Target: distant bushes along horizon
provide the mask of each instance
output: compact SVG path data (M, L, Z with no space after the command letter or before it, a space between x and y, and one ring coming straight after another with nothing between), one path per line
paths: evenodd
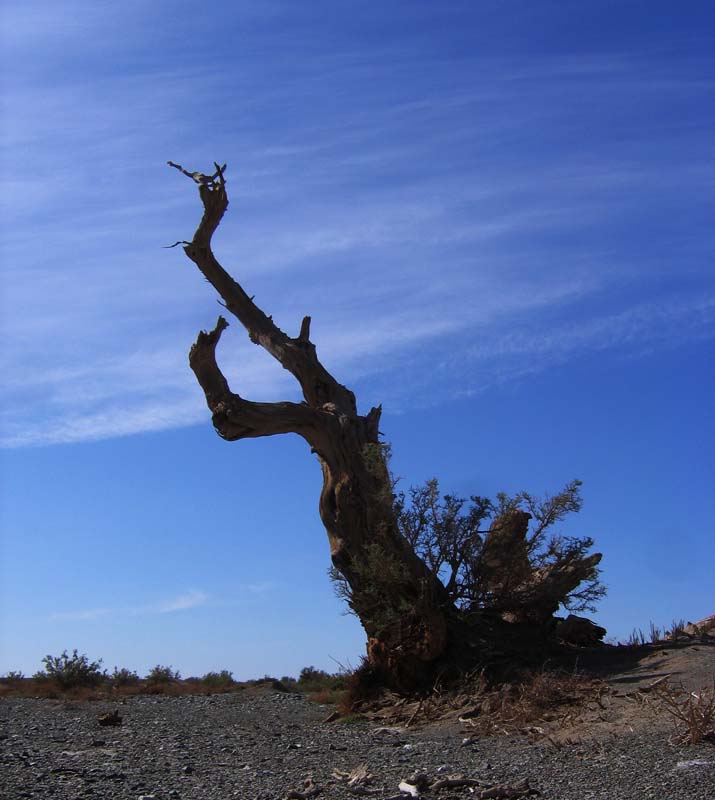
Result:
M10 671L0 678L1 695L15 694L50 697L69 692L91 698L97 693L137 694L142 693L204 693L234 691L255 687L267 686L276 691L325 695L321 702L338 702L335 696L345 688L347 673L331 674L311 666L304 667L297 678L285 676L279 679L271 676L240 682L235 680L230 670L210 671L199 677L194 676L182 679L180 672L171 666L157 664L143 678L134 670L116 667L110 672L102 667L103 660L92 661L75 648L70 655L66 649L58 656L47 655L42 660L43 668L28 678L20 671Z

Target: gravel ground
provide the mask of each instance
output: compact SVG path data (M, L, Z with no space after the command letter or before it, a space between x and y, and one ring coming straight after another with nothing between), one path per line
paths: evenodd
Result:
M370 787L380 789L377 799L398 795L398 783L420 770L432 776L458 773L481 780L487 786L527 778L531 787L552 800L622 799L715 800L715 746L672 747L662 730L555 748L531 743L523 736L490 738L467 744L458 728L417 731L381 728L361 722L324 723L328 708L314 705L298 694L242 693L209 696L140 696L118 703L12 699L0 700L2 756L0 796L4 798L77 798L181 800L279 800L292 789L300 789L308 775L323 789L321 797L354 798L332 774L334 768L348 771L364 763L375 777ZM96 717L116 708L123 718L121 727L101 727ZM473 796L468 788L440 790L438 798L465 798Z

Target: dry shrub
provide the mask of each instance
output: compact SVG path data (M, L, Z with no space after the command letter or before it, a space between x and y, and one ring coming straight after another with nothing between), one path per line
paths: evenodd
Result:
M22 672L16 671L11 671L0 678L0 698L15 696L22 696L25 686L29 681Z
M635 648L639 647L643 647L646 643L647 639L643 632L639 627L638 629L634 628L626 642L624 646Z
M134 697L145 693L145 682L140 679L139 683L112 687L112 698L125 698Z
M34 677L35 678L9 679L0 679L0 697L26 697L48 699L57 699L65 692L52 680L48 678L44 678Z
M666 637L677 643L684 635L686 625L686 621L682 618L678 620L673 620L669 629L666 634Z
M101 686L80 686L64 687L58 684L56 680L39 674L31 678L24 678L18 681L8 682L4 679L0 680L0 697L18 697L40 699L64 699L76 701L106 699L109 693Z
M352 714L364 705L375 702L383 693L387 684L386 676L379 668L369 663L367 659L363 657L360 666L351 673L347 673L343 676L344 690L340 703L340 710L343 715L348 715Z
M656 688L656 700L665 711L672 716L676 729L676 736L675 741L679 744L697 744L702 741L709 741L715 744L715 675L710 688L704 688L697 692L687 690L681 685L676 687L670 686L667 682Z

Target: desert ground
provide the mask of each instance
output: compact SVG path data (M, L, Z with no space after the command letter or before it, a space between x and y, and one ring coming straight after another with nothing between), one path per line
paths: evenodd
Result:
M97 700L6 697L0 701L3 798L143 800L276 800L307 797L444 798L487 798L539 796L553 800L646 800L713 800L715 796L715 738L703 727L698 738L673 711L694 709L713 714L700 725L715 725L712 694L715 671L715 641L649 646L593 648L580 654L570 675L561 672L557 691L547 670L530 687L541 694L534 700L510 685L498 691L486 689L477 676L458 691L435 691L417 700L386 696L355 713L335 719L334 707L318 703L299 693L276 691L272 684L212 695L144 695Z

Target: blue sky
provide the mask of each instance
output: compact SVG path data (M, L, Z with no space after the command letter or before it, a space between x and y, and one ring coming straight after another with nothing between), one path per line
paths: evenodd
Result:
M284 330L297 332L303 314L313 316L312 338L325 365L356 392L362 412L378 402L403 488L437 475L444 489L463 494L555 490L574 477L584 481L585 508L563 531L596 538L609 594L594 617L620 639L635 627L712 614L715 281L713 274L715 67L712 4L656 2L272 2L192 3L8 2L2 9L2 332L0 669L37 670L43 655L73 648L143 672L158 662L189 675L226 667L242 678L358 662L363 631L340 607L327 580L328 545L316 511L321 479L317 463L297 436L227 444L216 437L186 357L197 330L214 325L216 297L180 250L162 247L191 236L201 212L192 184L165 165L168 158L207 172L214 160L227 161L231 206L213 244L218 257ZM219 359L235 390L252 399L295 399L298 389L271 358L250 344L236 321L222 339Z

